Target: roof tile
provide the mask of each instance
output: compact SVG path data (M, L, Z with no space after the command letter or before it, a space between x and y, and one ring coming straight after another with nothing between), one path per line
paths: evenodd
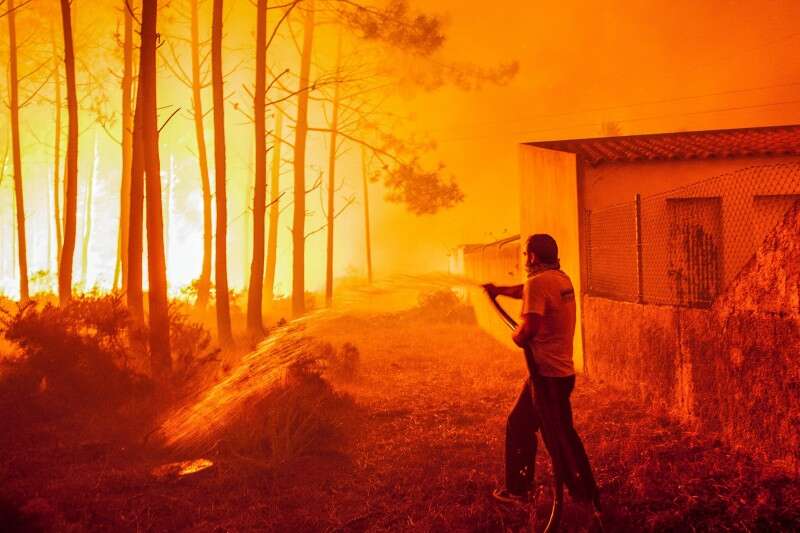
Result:
M575 153L593 166L604 163L649 160L704 159L734 157L772 155L800 155L800 125L767 126L766 127L667 133L627 136L548 141L528 143L533 146Z

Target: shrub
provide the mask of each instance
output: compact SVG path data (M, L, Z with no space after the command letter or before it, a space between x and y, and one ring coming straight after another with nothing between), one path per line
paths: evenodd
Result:
M360 354L358 348L351 343L346 342L336 351L332 350L328 360L328 366L330 374L335 378L344 381L352 381L357 378L360 366Z
M291 369L287 376L285 384L277 393L272 408L267 410L264 417L265 441L271 462L280 464L305 455L335 451L344 439L345 435L344 429L347 418L345 414L352 405L352 399L334 390L328 381L323 378L317 369L300 366Z
M219 349L209 350L212 338L207 329L201 324L190 320L188 316L181 309L181 305L176 302L171 302L169 309L170 333L170 340L173 363L173 378L176 383L184 384L196 377L199 371L204 368L207 364L217 360Z
M2 320L4 337L20 346L23 356L6 364L3 387L5 392L26 397L38 393L57 402L63 407L95 405L117 405L131 396L149 390L149 380L126 368L128 363L128 352L124 335L128 321L128 314L119 296L103 296L89 295L74 299L67 305L58 307L49 303L39 307L33 302L19 307L16 313L6 312Z
M270 467L275 467L305 456L337 452L341 451L352 429L355 404L350 396L335 390L322 374L324 366L322 358L329 356L330 345L323 343L310 343L319 359L297 363L291 366L281 384L243 409L227 430L224 439L234 453Z
M446 322L469 323L475 322L475 317L473 308L462 301L455 292L449 289L421 293L418 299L418 306L413 314L418 318L435 322Z

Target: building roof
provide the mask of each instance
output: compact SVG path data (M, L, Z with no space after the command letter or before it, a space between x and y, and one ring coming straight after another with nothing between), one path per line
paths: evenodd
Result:
M537 142L527 143L533 146L574 153L593 166L605 163L656 160L677 160L727 158L755 156L800 155L800 125L785 125L764 127L667 133Z
M465 253L469 253L473 252L477 250L483 249L494 246L501 248L509 244L519 241L521 235L517 234L505 238L488 243L483 243L465 244L461 245Z

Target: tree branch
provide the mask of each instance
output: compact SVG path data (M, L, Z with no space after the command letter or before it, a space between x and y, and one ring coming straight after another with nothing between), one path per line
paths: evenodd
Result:
M173 111L158 130L159 134L163 129L170 121L181 109L181 107L179 107Z
M290 4L288 4L288 8L283 14L275 26L266 44L266 48L268 49L276 36L279 29L294 8L301 0L295 0ZM276 6L272 8L279 7Z
M23 108L29 104L33 98L35 98L44 86L49 82L54 70L51 71L43 82L33 91L29 97L24 100L20 105L19 103L19 108Z
M168 41L168 46L173 59L175 63L174 66L168 61L164 54L160 54L167 67L180 82L189 88L193 86L191 79L187 72L183 69L177 56L174 45Z
M47 64L52 62L52 58L49 58L43 62L28 73L19 77L18 78L18 82L24 81L24 80L37 72L43 68Z
M398 164L404 164L403 161L393 154L368 142L353 136L342 131L336 130L337 135L339 135L365 147L378 154L381 154L391 159ZM334 130L330 128L325 128L309 127L308 131L327 133L332 133Z
M305 195L309 194L321 186L323 173L321 172L320 172L318 177L312 188L305 191Z
M33 1L34 0L25 0L20 4L11 9L9 9L4 12L0 13L0 18L5 16L12 12L16 11ZM0 6L1 5L5 2L0 2Z
M141 21L136 15L128 0L125 0L125 5L128 12L131 16L139 25L141 27L142 23Z
M339 211L334 214L333 218L336 219L351 205L354 203L355 199L354 197L350 197L342 207ZM317 228L304 236L304 239L307 239L316 233L320 232L328 226L327 221L326 223Z

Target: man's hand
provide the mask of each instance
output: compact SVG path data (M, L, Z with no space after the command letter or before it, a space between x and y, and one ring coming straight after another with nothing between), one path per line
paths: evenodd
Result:
M517 346L521 348L525 348L527 344L526 344L525 340L522 335L522 329L519 325L518 327L512 334L512 340Z
M482 286L489 296L492 298L496 297L498 294L498 287L492 283L487 283L482 285Z
M481 285L490 297L494 298L497 296L504 296L516 299L521 299L523 295L523 285L521 284L510 286L498 286L492 283L488 283Z

